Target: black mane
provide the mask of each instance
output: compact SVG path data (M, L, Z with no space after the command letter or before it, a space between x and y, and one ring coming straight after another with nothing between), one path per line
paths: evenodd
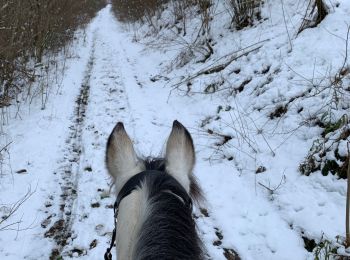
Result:
M165 172L165 159L163 158L156 158L148 157L148 158L144 160L144 163L146 170L153 170Z
M148 214L140 230L133 259L142 260L198 260L203 259L203 250L202 243L196 231L196 225L192 215L192 201L190 196L177 180L173 177L165 172L164 159L149 159L145 162L147 174L145 180L145 186L148 191Z
M189 194L192 199L198 205L205 200L203 194L203 193L198 183L196 178L192 175L190 177L189 175L190 181L190 190ZM146 169L147 170L154 170L159 171L166 172L165 165L165 159L160 157L155 158L151 157L147 157L143 162Z

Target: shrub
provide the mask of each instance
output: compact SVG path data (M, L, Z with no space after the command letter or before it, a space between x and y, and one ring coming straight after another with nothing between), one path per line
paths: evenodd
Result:
M336 175L340 178L347 179L347 171L349 159L349 155L345 153L343 148L348 141L350 136L350 126L348 123L347 116L343 115L339 120L332 124L324 125L324 134L319 138L315 140L305 160L300 164L299 169L301 173L308 176L313 172L320 170L322 175L326 176L330 173Z
M260 10L261 0L227 0L230 12L231 12L232 16L232 24L234 24L237 30L239 30L252 25L255 19L260 19Z
M123 22L135 22L141 20L145 18L149 20L151 18L161 9L162 4L168 2L165 0L112 0L113 5L113 9L118 19Z
M9 101L17 93L23 91L26 86L35 80L35 66L42 61L42 56L48 53L56 52L68 43L73 37L74 32L77 28L86 24L104 4L104 0L38 0L16 1L0 0L0 107L9 105Z

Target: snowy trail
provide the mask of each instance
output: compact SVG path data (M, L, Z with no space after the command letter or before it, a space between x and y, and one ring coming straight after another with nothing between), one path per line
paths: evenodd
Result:
M301 259L304 252L295 250L301 240L274 211L272 205L262 197L258 197L252 190L255 185L253 180L240 179L238 174L232 175L232 166L223 164L219 167L214 167L202 160L208 156L208 149L203 149L208 141L201 135L201 131L198 127L198 118L202 111L196 107L192 113L192 106L205 107L207 100L199 102L187 97L171 97L168 103L169 90L161 85L150 85L149 74L157 71L154 60L150 59L141 46L130 43L123 30L108 8L103 10L97 19L95 56L92 74L90 96L87 112L83 136L84 150L81 155L82 159L81 173L85 167L92 169L92 173L80 174L78 193L75 212L80 220L73 225L73 233L77 236L65 251L88 258L97 258L103 254L110 237L112 213L113 192L107 199L105 193L108 189L104 165L104 145L110 131L117 121L123 121L135 144L136 148L142 156L159 156L169 132L173 120L178 119L190 129L195 140L198 152L197 175L200 179L209 201L207 208L197 211L198 223L211 259L229 259L235 250L244 248L243 252L252 252L247 254L242 253L243 259L255 259L261 255L262 250L268 259L282 259L287 254ZM234 186L229 193L217 193L218 187L231 182ZM277 240L274 225L278 225L286 238L282 240ZM236 241L237 234L247 237L247 242ZM237 197L235 193L243 193L246 200L241 202L242 194ZM95 246L93 241L98 241L96 247L88 253L88 249ZM236 208L247 208L240 213ZM247 232L246 226L251 226ZM290 245L289 250L285 241ZM249 200L249 207L245 206Z
M59 176L56 181L60 186L59 199L54 197L51 194L50 198L57 205L59 205L59 213L53 212L48 212L48 217L42 222L41 227L46 228L52 221L52 219L57 219L45 233L44 236L47 238L52 238L55 245L49 258L54 259L61 255L65 246L66 246L70 239L74 239L74 235L72 232L72 226L76 219L76 215L74 211L74 205L77 198L77 190L79 186L81 166L81 157L83 149L82 137L86 114L86 110L89 103L90 83L95 57L95 48L96 37L94 36L89 58L84 75L83 82L81 83L80 92L76 100L75 113L71 120L71 124L69 127L69 135L65 142L66 144L63 150L63 158L58 162L63 162L55 174Z
M293 177L281 190L286 193L277 194L275 200L263 189L257 187L256 175L241 174L228 160L221 160L217 163L210 160L214 152L213 143L218 141L210 138L202 121L222 104L222 100L213 99L208 95L197 96L169 94L170 89L166 77L154 78L163 73L161 62L168 58L166 53L153 53L140 44L131 42L131 37L115 19L109 5L99 12L86 31L86 42L79 45L77 49L79 58L72 61L65 77L60 95L52 98L47 110L34 113L24 120L15 123L13 136L19 140L13 150L12 164L16 167L26 167L30 175L15 177L12 187L2 192L5 201L21 195L16 186L24 188L29 184L38 188L28 203L23 205L24 223L30 225L30 229L13 234L9 231L0 237L0 243L8 242L8 248L0 247L0 258L11 259L63 259L77 258L82 259L101 259L110 241L113 228L113 206L115 195L104 165L105 144L111 130L118 121L123 121L140 156L160 156L174 119L178 119L189 129L195 142L197 161L195 172L204 191L207 201L203 208L195 209L195 215L199 230L208 251L209 258L216 260L232 259L234 252L238 252L242 259L295 260L307 259L310 255L304 248L304 244L299 232L290 221L296 219L302 222L305 213L316 214L308 211L308 203L300 207L304 200L314 200L321 207L320 201L333 201L334 215L342 205L339 198L345 194L334 193L332 198L318 198L320 189L326 189L318 177ZM324 219L330 223L335 218L331 216ZM303 197L305 191L310 191L307 199ZM26 216L35 216L34 220ZM336 222L343 216L337 216ZM283 151L282 155L289 154Z
M85 68L84 79L81 85L80 93L76 101L75 114L72 118L69 133L57 173L61 191L56 193L56 198L51 198L56 204L60 205L58 213L49 211L47 217L43 222L46 229L44 236L53 242L50 258L55 260L58 256L69 257L78 257L84 259L99 259L103 254L110 241L113 221L113 211L114 193L109 190L109 181L104 164L104 155L105 143L112 128L117 121L123 121L132 137L141 156L160 155L171 126L173 120L177 118L184 118L188 108L184 106L177 107L178 100L173 100L170 109L166 101L169 94L167 89L146 88L146 83L142 83L142 75L148 75L146 70L151 67L145 67L132 55L138 53L140 49L136 50L127 46L128 42L124 38L123 29L119 27L109 8L105 8L99 15L94 23L94 28L91 32L92 43L89 60ZM199 210L196 214L198 218L203 220L208 228L206 232L218 241L213 247L217 253L207 252L212 259L226 259L235 252L229 247L224 250L220 247L224 232L214 226L213 221L209 219L208 210L203 208L203 215ZM190 120L186 124L191 128ZM134 48L141 48L135 45Z

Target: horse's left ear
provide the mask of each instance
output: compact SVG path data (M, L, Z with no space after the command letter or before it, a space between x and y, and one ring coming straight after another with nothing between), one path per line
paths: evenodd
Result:
M120 184L122 183L118 180L126 180L130 178L134 175L142 171L143 167L134 150L132 142L125 129L123 124L120 121L115 127L110 135L107 143L106 154L106 162L108 171L111 176Z
M189 193L190 187L190 176L192 173L195 161L195 154L193 142L192 138L190 134L186 128L179 122L176 119L173 123L172 130L167 142L165 160L166 158L166 171L180 182L180 183Z

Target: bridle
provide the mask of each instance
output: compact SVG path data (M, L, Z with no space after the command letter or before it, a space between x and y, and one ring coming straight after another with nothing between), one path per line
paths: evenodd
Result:
M110 245L107 249L104 255L104 260L112 260L112 255L111 251L114 245L116 237L117 225L117 218L118 214L119 206L122 200L129 195L136 189L141 187L145 180L146 176L158 177L162 177L166 179L170 179L176 183L176 186L172 185L167 185L165 189L161 191L165 192L169 192L176 196L182 200L186 207L190 208L192 212L192 200L186 191L176 179L170 175L164 172L155 170L147 170L139 173L130 178L124 185L118 194L116 200L114 204L114 227L112 235L112 239Z

